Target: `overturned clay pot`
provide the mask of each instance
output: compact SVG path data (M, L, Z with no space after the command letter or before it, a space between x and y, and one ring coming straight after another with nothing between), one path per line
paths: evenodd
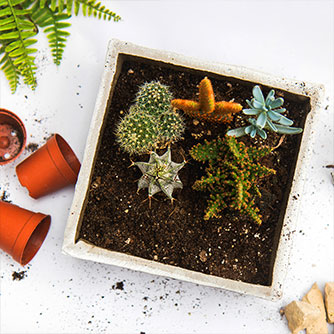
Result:
M16 167L16 172L21 185L27 188L30 196L36 199L61 189L69 185L76 183L81 164L80 163L75 154L66 141L59 135L56 134L47 141L47 143L36 151Z
M10 203L0 201L0 248L13 257L13 259L22 265L29 263L38 251L42 244L48 232L51 221L51 216L40 213L36 213L19 207Z

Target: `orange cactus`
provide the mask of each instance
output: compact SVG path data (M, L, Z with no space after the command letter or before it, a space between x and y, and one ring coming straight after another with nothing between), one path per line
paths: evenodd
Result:
M215 107L215 99L212 85L210 80L206 77L200 82L199 87L199 99L200 103L201 111L208 113L212 113L214 111Z
M172 106L182 110L191 117L207 121L221 123L226 123L232 121L232 114L242 111L242 107L239 103L221 101L216 103L211 82L206 76L199 84L199 102L189 100L175 99L171 101Z

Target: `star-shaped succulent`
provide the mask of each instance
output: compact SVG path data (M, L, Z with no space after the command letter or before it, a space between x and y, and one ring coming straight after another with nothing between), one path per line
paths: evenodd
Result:
M206 121L221 123L226 123L232 121L232 114L238 112L242 111L242 106L238 103L222 101L216 103L211 81L206 77L199 83L199 102L191 100L175 99L171 102L173 107L183 110L187 114L191 117Z
M171 151L169 146L167 150L163 155L159 156L156 152L152 152L148 162L136 162L132 164L136 166L140 169L143 174L138 182L138 191L144 188L148 188L148 193L149 199L155 194L161 191L170 199L173 201L172 195L174 190L178 188L182 189L183 185L178 175L178 171L182 169L186 162L178 163L173 162L171 158Z

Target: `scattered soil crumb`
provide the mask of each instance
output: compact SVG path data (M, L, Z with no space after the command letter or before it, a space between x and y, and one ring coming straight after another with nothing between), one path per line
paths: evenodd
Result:
M12 201L8 200L9 196L7 192L6 191L2 191L4 192L0 195L0 199L1 201L11 203L11 202Z
M30 152L35 152L39 147L39 145L35 143L31 143L27 145L26 150Z
M124 284L121 280L121 282L117 282L116 284L112 286L112 289L124 290Z
M48 141L52 136L53 138L54 133L53 133L49 135L44 137L43 139L46 141Z
M12 279L13 281L16 280L20 281L21 280L25 278L26 276L26 271L22 271L18 272L14 271L12 274Z

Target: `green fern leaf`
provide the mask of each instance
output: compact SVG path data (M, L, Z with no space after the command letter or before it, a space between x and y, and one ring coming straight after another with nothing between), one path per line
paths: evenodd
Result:
M15 28L16 26L16 24L14 23L7 23L9 24L0 25L0 31L11 30Z
M6 25L12 22L14 22L14 18L12 17L7 17L9 18L1 19L0 22L0 26Z
M12 10L8 7L7 7L3 9L0 9L0 17L8 16L12 14L11 11Z
M70 23L64 21L71 17L64 13L58 13L53 11L47 7L44 8L37 8L33 11L32 18L39 27L44 28L44 33L46 33L53 58L55 64L59 65L62 59L63 54L67 39L66 38L71 34L63 29L70 27Z
M51 9L54 13L57 7L57 0L51 0L50 10Z
M18 69L14 64L13 61L10 56L6 53L5 52L5 48L3 45L0 50L0 54L4 54L4 55L1 60L0 63L2 66L0 68L4 73L6 77L9 82L12 93L14 93L15 92L19 82L20 73Z
M79 13L81 7L82 14L85 16L91 16L98 17L99 19L103 18L105 20L113 20L116 22L122 18L110 10L105 8L105 6L102 6L100 2L96 2L96 0L67 0L65 5L64 3L64 8L66 7L67 13L68 15L72 15L73 3L74 5L74 14L77 16ZM58 0L58 5L60 10L60 2L64 0Z
M83 15L118 21L120 17L95 0L0 0L0 50L2 69L9 81L12 91L15 91L20 77L23 77L23 81L35 89L36 83L35 76L36 70L34 53L38 50L30 46L36 43L36 39L32 38L38 33L38 27L42 27L45 33L46 33L53 58L55 64L59 65L62 59L64 50L69 33L66 29L70 27L70 23L64 21L71 17L72 13L78 15L81 9Z
M67 14L70 15L72 14L73 2L73 0L67 0L66 3L66 7L65 5L67 12Z
M2 59L3 64L2 68L10 84L11 89L15 91L20 76L22 76L25 82L33 88L35 88L36 84L35 76L36 68L34 62L35 58L31 54L36 52L36 49L29 47L37 41L31 38L37 34L34 23L30 22L27 15L30 11L22 7L22 5L26 0L0 0L1 5L0 10L0 32L0 43L2 44L1 51L4 55Z

